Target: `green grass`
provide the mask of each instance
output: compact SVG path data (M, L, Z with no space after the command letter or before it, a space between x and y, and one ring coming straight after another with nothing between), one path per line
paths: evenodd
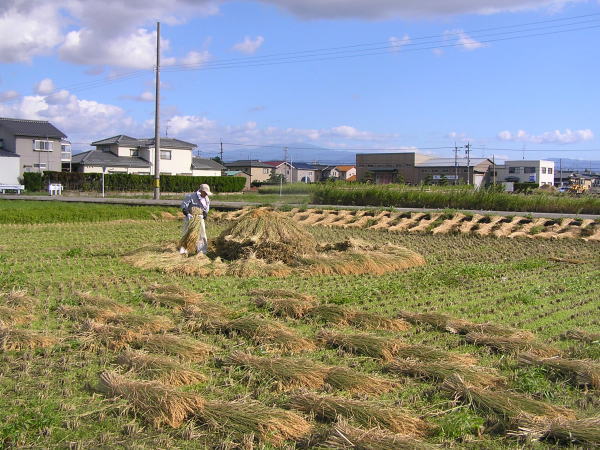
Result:
M572 345L580 355L594 356L593 347L558 339L566 329L580 328L594 333L599 327L597 294L600 290L600 244L578 240L499 239L490 237L388 233L381 231L309 228L320 241L338 241L350 236L380 243L389 241L417 251L426 257L428 265L403 272L377 277L371 275L241 279L188 277L136 269L119 258L140 246L178 240L181 223L174 221L149 220L150 211L133 221L101 221L92 226L77 219L82 215L96 217L95 205L60 205L77 207L71 216L62 211L64 223L28 225L33 216L31 202L1 202L3 213L11 203L11 220L27 222L6 227L9 238L0 242L0 290L25 289L40 300L31 310L36 319L27 327L61 337L61 344L54 350L0 353L0 447L66 448L204 448L227 442L231 438L191 423L183 430L155 430L136 417L91 390L102 370L114 368L114 351L89 352L82 348L73 323L55 314L58 304L75 304L75 290L89 290L105 295L148 314L163 314L181 324L180 316L170 308L152 306L143 300L143 292L153 283L174 284L205 293L205 298L233 308L240 317L248 313L269 314L253 305L248 294L252 289L280 288L317 295L320 300L391 316L400 309L420 312L436 310L477 322L488 321L533 331L544 341L568 350ZM438 391L433 383L404 378L399 390L371 398L386 405L398 405L418 415L424 415L441 428L427 441L447 446L508 449L522 446L516 439L489 431L486 415L467 407L457 407L452 398ZM460 352L470 352L480 357L482 365L498 368L509 380L509 388L556 404L575 408L583 417L600 414L600 407L588 394L562 380L556 381L540 368L519 368L514 357L491 354L487 349L467 344L458 336L417 326L405 332L371 331L382 336L398 337L411 343L425 344ZM273 390L271 380L252 378L242 371L228 371L211 361L193 366L210 377L208 383L187 387L210 399L231 400L250 397L269 405L284 405L288 394ZM381 374L381 364L369 358L344 356L336 351L321 348L302 356L326 365L340 365L376 375ZM263 350L242 337L211 334L193 336L218 347L218 358L237 350L264 356ZM303 319L284 323L310 339L321 326ZM568 264L547 260L551 256L578 259L584 264ZM225 225L208 221L207 232L213 238ZM138 214L138 208L122 207L130 210L121 214ZM548 444L537 444L538 448L555 448ZM181 336L191 335L180 329Z

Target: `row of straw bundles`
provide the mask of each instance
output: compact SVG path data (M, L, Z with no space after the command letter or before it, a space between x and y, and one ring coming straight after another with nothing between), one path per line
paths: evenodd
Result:
M186 249L189 255L195 255L197 252L197 244L200 236L201 230L201 225L203 221L202 210L196 207L192 207L190 211L192 216L188 223L187 228L179 243L179 248L184 247L182 248Z
M30 330L7 327L0 324L0 349L3 351L12 351L31 350L39 348L46 348L54 345L59 341L54 337Z
M19 325L29 323L33 317L29 314L37 302L37 299L30 296L23 290L13 290L8 292L0 293L0 324L9 325Z
M465 340L470 343L489 347L495 351L509 353L529 352L538 356L547 357L556 356L560 354L560 350L555 347L525 338L518 336L502 336L490 335L481 333L471 332L464 336Z
M206 381L207 377L201 373L186 365L177 360L164 356L154 355L141 351L134 351L130 350L124 352L118 356L115 362L120 365L125 367L143 377L158 381L162 383L176 386L192 384Z
M569 359L557 357L542 358L532 354L519 354L519 363L523 365L530 365L547 368L554 372L559 373L573 380L576 384L584 386L589 386L600 390L600 363L589 360L585 360Z
M594 333L576 329L577 330L569 330L563 334L563 338L568 339L579 341L587 343L600 343L600 333Z
M302 417L292 412L270 407L257 403L207 401L197 394L190 392L183 392L156 381L142 381L132 380L113 372L104 372L100 377L99 390L109 397L121 397L130 403L134 412L156 427L166 426L179 427L186 419L194 419L207 425L214 430L238 434L256 434L262 439L277 446L287 440L296 440L308 435L312 429L311 425Z
M405 343L397 339L393 339L367 334L346 334L321 330L316 337L318 342L329 347L339 348L349 353L357 354L390 361L397 357L400 358L409 358L427 361L435 361L442 360L455 362L457 364L467 365L476 363L476 358L470 355L447 352L436 348L418 344L414 345Z
M203 295L183 288L178 286L154 284L150 286L149 290L144 293L145 299L156 305L171 307L177 309L192 305L199 305L202 301Z
M344 421L340 421L333 427L325 443L326 448L341 449L388 450L392 449L399 450L428 450L436 447L414 438L400 434L394 434L378 428L371 428L367 430L354 427Z
M502 336L517 336L524 340L530 340L534 339L533 333L526 331L491 323L476 323L461 319L455 318L445 314L436 312L420 313L415 313L407 311L400 311L398 314L399 317L412 323L425 323L437 329L457 334L467 334L473 332Z
M395 388L397 384L390 380L365 374L345 367L327 366L319 363L304 359L258 357L240 352L234 352L222 361L228 365L248 368L260 372L277 381L282 389L313 388L321 388L327 384L335 389L346 390L354 393L371 394L378 394L390 391Z

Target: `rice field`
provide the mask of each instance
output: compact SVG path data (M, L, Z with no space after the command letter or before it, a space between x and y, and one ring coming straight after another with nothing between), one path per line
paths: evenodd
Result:
M599 445L600 273L600 243L594 240L503 238L490 233L391 232L384 228L309 226L308 231L320 242L337 242L352 238L380 245L390 242L422 254L426 265L379 276L369 274L274 277L206 277L137 268L123 260L124 255L145 245L175 244L182 224L154 210L136 210L136 218L82 222L58 215L53 223L19 223L20 212L15 209L0 242L0 448L354 448L519 448L593 447ZM209 240L230 224L228 218L214 216L207 221Z

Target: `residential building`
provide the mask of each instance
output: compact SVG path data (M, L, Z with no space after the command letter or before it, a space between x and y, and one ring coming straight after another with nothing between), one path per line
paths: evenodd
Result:
M338 180L346 181L350 178L356 175L356 167L353 165L338 165L331 169L329 177Z
M72 153L71 144L69 140L63 139L60 146L61 148L61 165L62 171L67 172L72 172Z
M75 171L89 173L100 173L104 171L110 173L129 173L149 175L154 173L154 161L155 155L154 138L138 139L123 135L119 135L91 143L97 149L75 155L72 162ZM160 141L160 175L192 175L192 152L197 145L177 139L164 137Z
M486 158L430 158L415 165L421 183L440 184L470 184L478 188L491 182L493 162Z
M40 120L30 120L10 118L0 118L0 150L19 155L19 176L26 172L61 171L62 167L61 142L66 138L65 134L49 122Z
M265 164L272 166L272 173L283 176L286 183L292 182L293 179L295 179L294 173L295 167L288 162L284 161L265 161Z
M192 176L221 176L223 172L227 170L226 167L221 164L213 159L209 159L197 157L192 157Z
M431 158L427 156L414 152L406 152L404 153L360 153L356 155L356 174L359 181L371 181L376 184L388 184L396 182L403 182L409 184L419 184L421 180L420 176L421 172L416 167L417 164Z
M20 156L16 153L5 151L0 149L0 185L9 185L22 184L19 182L20 172Z
M224 172L225 176L232 176L241 177L245 178L246 181L243 189L247 191L250 187L250 183L251 183L250 179L250 175L242 171L226 171Z
M238 161L224 162L224 166L230 171L242 171L246 173L250 176L250 182L264 182L269 179L273 170L273 166L258 160L236 160Z
M502 165L496 165L496 177L498 181L518 182L531 182L535 183L539 186L548 185L554 185L555 167L554 161L540 160L514 160L512 161L507 161Z

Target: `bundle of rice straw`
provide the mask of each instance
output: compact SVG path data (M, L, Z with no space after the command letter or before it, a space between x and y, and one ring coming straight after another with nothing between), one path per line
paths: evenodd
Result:
M460 365L472 365L477 363L477 358L473 355L461 353L450 352L433 347L421 344L411 344L399 343L395 351L394 356L401 358L412 359L431 362L444 361Z
M133 308L129 306L114 300L102 295L94 294L87 292L82 292L80 291L75 293L79 299L79 306L90 306L104 309L112 312L113 313L129 313L133 311Z
M535 422L539 423L555 419L566 420L572 420L576 419L574 411L569 409L533 399L529 397L503 390L494 390L467 383L458 376L449 377L442 383L441 388L453 394L467 402L493 415L500 420L511 425L529 424Z
M218 331L224 328L225 324L231 317L234 313L230 309L217 303L209 302L203 302L200 306L196 305L184 307L181 311L185 319L185 325L188 330L195 332L201 332L206 331L213 332Z
M325 378L325 382L333 388L339 390L344 390L354 394L380 394L388 392L396 388L398 383L384 378L370 375L345 367L334 367L329 369Z
M559 419L541 422L533 422L527 425L520 427L520 433L532 437L542 440L552 440L568 444L583 445L587 448L597 448L600 444L600 416L587 418L578 420L569 420Z
M293 330L279 323L256 317L243 317L226 322L223 325L224 331L238 333L243 336L250 339L258 345L263 345L267 347L276 347L284 351L291 353L312 350L316 347L312 342L300 336Z
M153 355L140 351L126 351L117 357L116 363L129 369L140 375L160 382L166 384L178 386L199 383L207 380L207 377L201 373L189 367L182 365L179 361L163 356Z
M45 348L53 346L58 342L56 338L44 334L29 330L12 328L0 325L0 349L4 351L13 351L30 350L38 348Z
M449 361L429 361L403 360L397 359L387 365L385 369L391 372L437 381L443 381L448 378L455 376L459 376L468 383L482 387L502 385L506 383L506 378L499 375L495 369L472 366L466 366Z
M111 310L93 305L75 306L62 305L57 308L56 312L61 316L65 317L71 320L82 321L89 319L99 322L104 322L111 318L115 317L118 314Z
M269 407L257 402L239 402L207 401L202 409L198 413L198 417L210 427L225 432L240 435L257 435L259 439L280 448L286 440L297 440L306 436L312 431L312 427L303 417L290 411Z
M199 304L202 300L203 295L177 286L167 286L157 284L150 286L150 289L144 292L145 299L154 304L178 309L186 306Z
M519 355L519 363L523 365L532 365L546 368L570 378L579 385L586 386L590 386L596 389L600 389L600 363L589 360L585 360L569 359L557 357L542 358L532 354L525 353Z
M560 354L560 350L554 347L541 343L517 336L496 336L473 332L466 334L465 339L469 342L478 345L482 345L487 346L499 352L515 353L522 352L529 352L536 355L546 357L555 356Z
M289 296L283 297L276 297L258 296L253 299L253 302L259 307L264 307L269 309L275 315L286 318L302 318L316 306L318 302L315 298L310 296L296 297Z
M291 397L290 407L314 415L318 418L325 421L335 421L339 417L350 419L363 426L372 427L379 426L407 436L423 436L431 430L431 426L419 418L413 417L396 407L386 407L379 403L367 401L355 400L330 396L319 396L309 393Z
M400 311L398 314L400 318L404 319L412 323L424 323L430 325L434 328L456 334L465 334L475 332L501 336L518 336L524 339L534 339L533 333L525 330L521 330L490 323L475 323L462 319L454 318L445 314L436 312L420 313L415 313L407 311Z
M15 308L0 306L0 324L11 325L19 325L27 323L33 321L33 316L29 315L24 309L20 308Z
M251 254L269 263L280 262L295 264L301 256L315 254L317 244L313 236L294 220L274 211L260 208L247 213L222 232L215 242L216 253L227 260L234 260L247 257Z
M594 333L588 332L584 330L570 330L565 332L563 336L564 338L583 342L590 343L600 343L600 333Z
M106 318L106 322L127 327L141 333L153 333L167 331L175 328L175 325L172 320L168 317L160 315L147 315L135 313L127 313L129 314L116 315Z
M81 324L79 337L84 347L94 351L103 348L107 348L113 350L118 350L128 346L133 341L140 336L139 334L125 327L116 325L112 325L101 323L91 320L86 320Z
M390 433L378 428L372 428L368 430L358 428L350 425L346 421L341 421L333 427L325 443L326 448L341 449L388 450L394 449L401 450L425 450L437 447L405 435Z
M249 252L247 256L231 261L228 265L226 271L227 275L246 278L271 276L276 277L284 277L290 275L293 271L293 269L282 261L272 261L270 262L260 258L253 252Z
M155 427L160 428L164 423L174 428L178 427L191 415L204 408L206 402L196 394L188 392L182 392L156 381L138 381L129 379L114 372L105 372L101 374L98 389L106 395L112 397L121 397L129 402L134 412L140 415Z
M324 322L345 325L350 325L362 328L371 328L384 329L394 331L404 331L410 328L410 325L405 321L401 319L392 319L376 314L367 312L359 311L339 305L333 304L322 304L310 310L310 316L314 317Z
M398 349L404 345L400 340L393 339L367 334L352 334L350 335L322 330L317 333L316 337L317 341L323 345L334 348L339 348L349 353L367 356L374 358L378 358L389 361L393 359Z
M202 210L196 207L192 207L191 210L192 217L189 221L186 230L179 243L178 248L184 247L190 256L194 255L198 252L197 245L201 232L201 228L203 221Z
M38 303L37 299L27 294L25 290L12 289L14 290L0 293L0 299L2 304L6 306L17 308L31 308Z
M240 352L234 352L223 360L224 364L244 367L256 370L278 381L282 389L310 388L315 389L321 388L324 384L329 368L321 364L309 360L301 359L259 357Z
M131 344L137 348L141 348L148 351L154 351L176 356L196 362L200 362L205 360L216 350L213 346L200 341L188 338L183 338L177 335L163 334L153 334L149 335L138 335Z

